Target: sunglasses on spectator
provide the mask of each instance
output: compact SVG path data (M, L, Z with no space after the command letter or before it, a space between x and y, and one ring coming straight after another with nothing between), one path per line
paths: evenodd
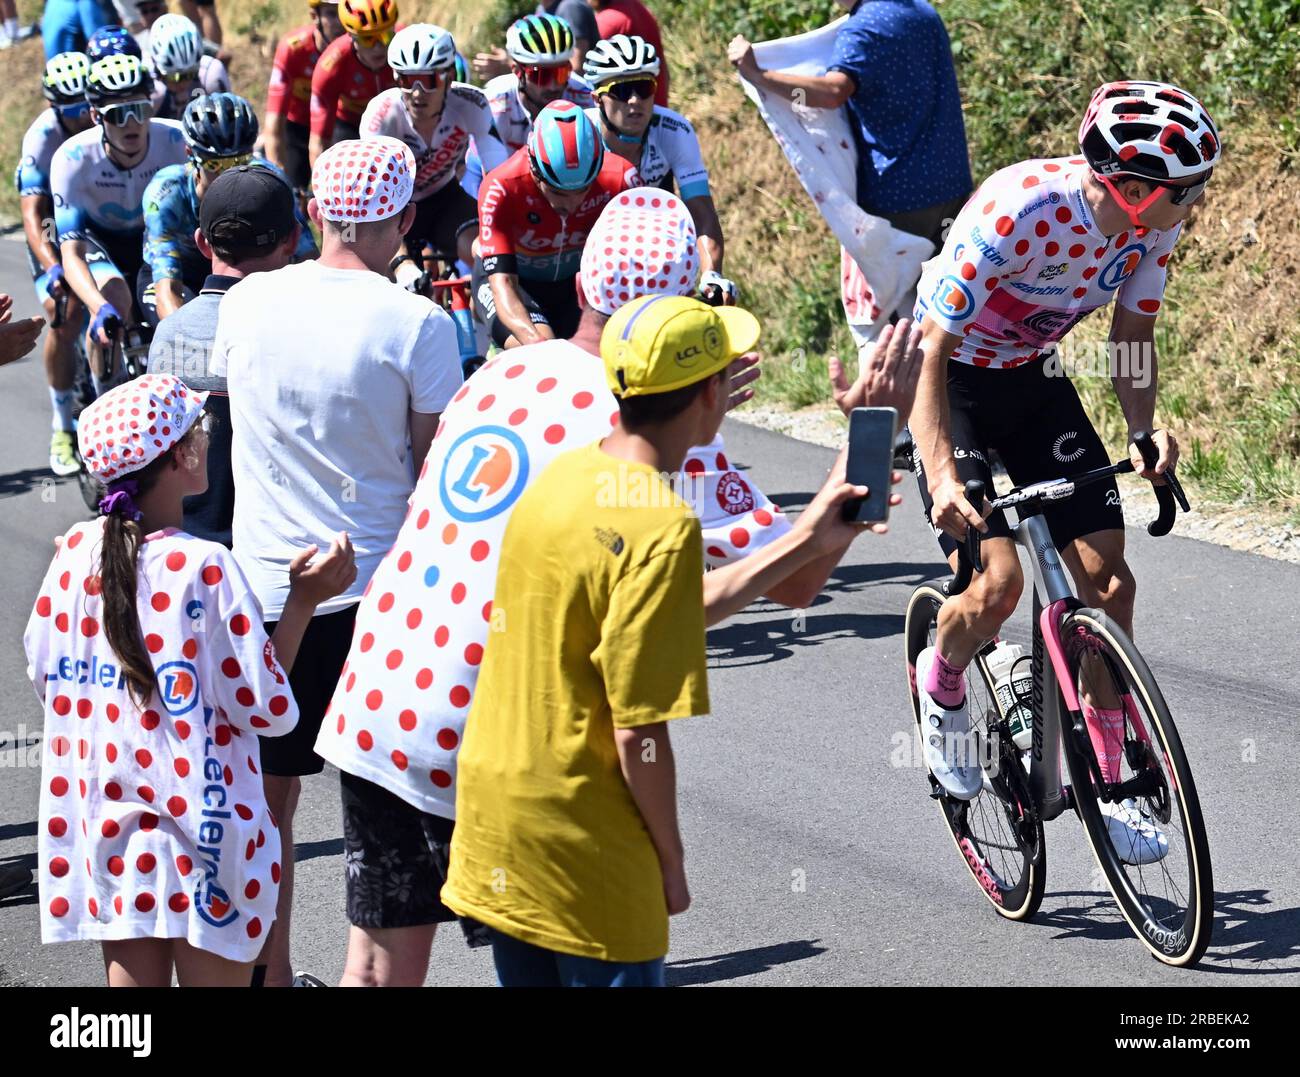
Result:
M99 113L104 122L120 128L125 126L129 121L134 120L140 123L146 122L149 116L151 106L149 101L136 101L109 105L99 109Z
M252 153L247 153L233 156L195 159L200 168L209 174L218 175L231 168L247 164L252 160Z
M636 79L617 82L601 88L598 92L605 94L625 103L636 97L644 100L653 98L657 89L657 82L653 79Z
M363 48L374 48L378 46L387 46L394 37L394 31L388 30L371 33L351 33L350 35L357 46Z
M572 73L572 69L567 63L562 65L542 66L527 66L522 68L523 74L526 81L540 88L554 88L566 86Z
M195 80L198 76L199 72L197 68L189 70L169 73L162 76L165 82L172 85L178 85L185 82Z
M1153 180L1146 180L1154 186L1170 190L1170 204L1181 205L1194 203L1204 193L1213 173L1212 167L1199 181L1189 186L1181 186L1170 183Z
M398 86L405 90L412 90L419 89L427 93L433 92L438 86L451 80L455 69L449 67L428 72L412 73L395 73L395 78Z

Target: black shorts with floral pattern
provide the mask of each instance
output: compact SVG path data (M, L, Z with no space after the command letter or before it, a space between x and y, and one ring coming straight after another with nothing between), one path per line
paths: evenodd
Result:
M343 819L347 915L350 923L361 928L389 929L451 922L460 919L440 901L440 890L446 878L454 821L423 812L378 785L345 772L339 772ZM474 920L460 921L469 945L488 945L486 930Z

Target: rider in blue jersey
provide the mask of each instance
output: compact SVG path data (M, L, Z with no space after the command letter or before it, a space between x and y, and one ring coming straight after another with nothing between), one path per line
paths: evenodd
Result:
M199 291L211 269L211 262L201 254L193 237L199 225L199 203L214 178L228 168L249 163L264 167L285 180L283 172L264 158L251 154L258 134L258 122L249 102L233 93L220 93L197 98L187 107L181 124L190 159L184 164L171 165L158 172L145 190L143 202L146 227L143 265L137 283L137 295L146 313L155 309L157 321L169 315ZM317 256L318 251L300 207L295 214L302 229L294 258L299 261Z

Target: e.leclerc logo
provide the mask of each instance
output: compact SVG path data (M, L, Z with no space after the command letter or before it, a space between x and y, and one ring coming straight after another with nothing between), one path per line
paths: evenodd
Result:
M194 709L199 699L197 674L195 668L191 663L177 660L165 663L156 669L160 698L168 712L174 716L180 716Z
M941 279L934 290L932 297L933 305L945 316L954 320L960 320L969 316L974 311L974 299L966 285L955 277L950 275Z
M1115 291L1134 273L1142 258L1148 250L1143 244L1133 243L1120 250L1101 271L1098 276L1098 281L1107 291Z
M528 481L529 459L524 442L512 431L496 426L485 426L468 431L455 441L444 460L440 478L440 497L445 508L455 518L463 522L480 522L503 512L516 501Z

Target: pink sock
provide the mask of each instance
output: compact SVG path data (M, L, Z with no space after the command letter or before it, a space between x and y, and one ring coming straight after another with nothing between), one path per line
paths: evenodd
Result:
M964 669L952 666L936 651L933 661L929 669L924 687L928 695L942 706L952 709L959 706L965 699Z
M1097 709L1085 704L1084 715L1091 741L1104 779L1111 784L1119 781L1121 764L1123 757L1123 737L1125 726L1125 712L1121 709Z

